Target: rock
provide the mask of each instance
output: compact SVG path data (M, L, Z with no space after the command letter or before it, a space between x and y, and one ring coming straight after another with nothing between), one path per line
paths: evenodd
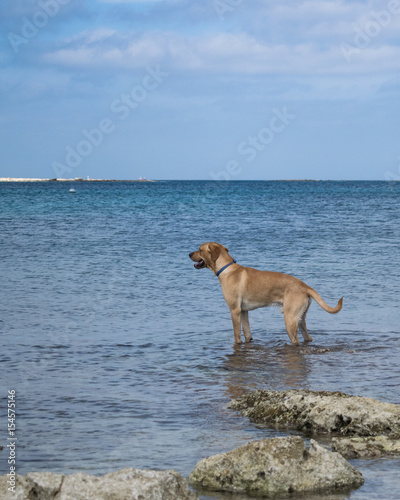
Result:
M384 456L400 456L400 440L398 439L393 440L385 436L378 436L374 437L363 437L341 438L332 438L332 449L347 458L378 458Z
M127 468L116 472L97 477L79 472L71 475L65 475L48 472L29 473L24 477L17 475L15 492L8 491L7 476L0 476L0 499L5 500L55 500L110 500L198 500L198 496L190 490L187 483L180 474L172 470L164 471L143 470Z
M291 426L301 431L309 434L326 433L335 433L341 435L349 435L368 436L385 435L395 438L400 438L400 406L363 397L353 396L338 392L300 390L276 391L260 391L251 392L231 401L229 408L241 411L242 414L257 422L265 423L279 427Z
M250 442L243 446L227 453L217 455L201 460L189 476L189 482L196 487L208 490L241 493L251 496L271 496L292 494L325 492L335 489L349 489L361 486L364 481L360 472L352 466L339 454L328 451L312 439L310 449L305 448L302 438L297 436L291 436Z
M12 477L6 475L0 476L0 500L25 500L28 498L27 493L27 483L24 477L17 474ZM12 484L7 482L12 479L13 480ZM10 487L14 488L13 490L9 490Z

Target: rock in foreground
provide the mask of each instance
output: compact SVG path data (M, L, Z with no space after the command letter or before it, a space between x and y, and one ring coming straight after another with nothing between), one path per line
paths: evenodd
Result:
M309 493L326 492L335 489L349 489L361 486L364 482L361 473L347 462L340 454L330 452L311 439L311 449L306 449L301 437L290 436L250 442L245 445L230 452L209 457L199 462L189 477L189 482L198 487L214 491L223 491L235 493L243 493L253 497L284 495L292 493Z
M77 473L70 475L65 475L46 472L28 473L25 477L16 475L16 483L15 492L8 491L7 476L0 476L0 499L5 500L55 500L110 500L198 500L198 496L190 490L187 483L180 474L172 470L166 471L159 471L132 469L128 468L101 477L97 477L82 473Z
M276 391L264 391L260 390L249 393L231 402L229 408L241 411L242 414L257 422L261 422L280 427L292 426L303 432L311 434L324 433L336 433L340 435L347 435L370 436L385 435L395 438L400 438L400 406L383 402L368 398L353 396L338 392L300 390Z
M375 437L363 437L341 438L333 438L332 443L332 449L347 458L378 458L384 456L400 456L400 439L393 440L385 436L377 436Z

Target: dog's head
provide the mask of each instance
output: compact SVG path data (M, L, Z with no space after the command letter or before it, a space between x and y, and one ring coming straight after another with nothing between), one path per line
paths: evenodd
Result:
M215 272L217 260L224 257L228 257L228 249L222 245L218 243L213 242L209 242L201 245L198 251L193 252L189 254L190 259L195 262L194 267L197 269L201 269L206 267L210 269Z

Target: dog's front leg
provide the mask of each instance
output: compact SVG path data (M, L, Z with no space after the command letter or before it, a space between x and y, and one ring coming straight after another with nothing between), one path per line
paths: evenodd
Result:
M251 334L249 320L248 315L248 311L241 311L241 324L242 326L245 339L246 342L250 342L252 340L252 336Z
M234 309L230 311L233 325L235 343L239 344L242 342L241 339L241 310L239 309Z

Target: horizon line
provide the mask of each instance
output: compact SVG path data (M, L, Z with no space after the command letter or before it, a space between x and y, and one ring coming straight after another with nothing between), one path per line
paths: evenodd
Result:
M85 183L90 182L136 182L141 183L164 182L176 181L183 182L264 182L400 182L400 179L321 179L303 178L294 179L290 178L286 179L181 179L177 178L165 179L146 179L142 178L136 179L108 179L104 178L98 179L92 178L88 179L78 178L50 178L0 177L0 182L75 182L77 183L81 182Z

